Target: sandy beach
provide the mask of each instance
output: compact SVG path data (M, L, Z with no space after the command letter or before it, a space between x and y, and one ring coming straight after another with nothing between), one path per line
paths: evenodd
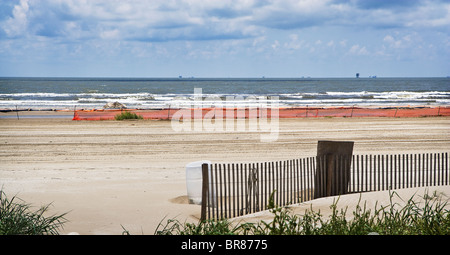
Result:
M203 159L220 163L233 162L259 162L292 159L316 155L317 140L331 140L354 141L354 154L386 154L448 152L450 148L450 117L408 118L349 118L279 119L279 138L273 142L261 142L258 132L177 132L172 129L170 121L143 120L135 121L73 121L69 118L51 118L52 113L38 113L51 117L39 118L0 118L0 184L4 192L10 197L14 195L37 207L52 203L51 212L56 214L68 212L62 234L73 232L89 235L106 234L120 235L124 228L132 234L153 234L159 223L165 218L176 218L181 221L196 221L200 215L200 206L188 204L186 196L185 164ZM323 205L332 203L333 197L319 200ZM439 188L450 195L449 186ZM1 116L15 116L15 113L2 113ZM69 115L73 113L58 113Z

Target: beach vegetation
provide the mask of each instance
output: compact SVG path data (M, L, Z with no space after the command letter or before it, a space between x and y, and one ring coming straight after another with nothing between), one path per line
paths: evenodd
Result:
M200 221L197 223L180 222L179 220L175 219L168 219L164 225L160 222L155 232L156 235L234 235L239 233L238 227L233 227L231 222L227 220L221 220L217 221L211 220Z
M142 119L144 118L140 115L137 115L137 114L126 111L125 111L120 114L115 115L115 120L119 120L136 119Z
M67 221L65 218L66 213L55 215L48 215L48 210L51 204L40 207L37 211L32 211L31 206L15 196L8 198L4 192L0 189L0 235L55 235L59 234L59 231Z
M160 224L154 233L158 235L283 235L366 235L370 234L387 235L450 235L450 215L446 200L442 200L442 195L435 193L431 195L425 194L421 202L416 202L412 197L402 206L393 202L393 197L399 195L395 192L390 192L390 204L386 206L376 206L373 210L367 209L365 202L362 206L359 201L351 216L348 216L347 208L338 209L338 199L334 201L330 207L331 213L328 218L310 208L302 214L294 214L289 207L275 207L269 210L273 215L273 220L254 223L245 222L241 224L236 224L226 219L201 221L197 224L185 223L172 219L167 220L166 224Z

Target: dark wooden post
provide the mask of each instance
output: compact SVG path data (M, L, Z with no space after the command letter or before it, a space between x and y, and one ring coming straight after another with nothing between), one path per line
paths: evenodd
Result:
M200 220L202 221L206 220L206 212L209 205L207 200L209 196L209 172L209 165L207 164L202 164L202 192L201 211L201 215Z
M327 196L332 196L340 194L344 194L348 192L348 186L350 179L350 173L353 149L354 142L332 141L318 141L316 170L314 184L314 199Z

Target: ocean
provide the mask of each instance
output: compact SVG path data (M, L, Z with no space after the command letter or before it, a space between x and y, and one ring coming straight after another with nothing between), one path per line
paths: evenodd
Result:
M450 106L450 78L288 78L284 79L272 78L123 78L0 78L0 110L30 109L39 110L102 109L104 105L110 102L119 102L132 109L153 109L185 107L190 107L199 97L195 90L201 89L201 95L207 106L223 106L223 102L233 102L234 107L263 99L276 100L279 107L300 107L309 106L313 107L370 106Z

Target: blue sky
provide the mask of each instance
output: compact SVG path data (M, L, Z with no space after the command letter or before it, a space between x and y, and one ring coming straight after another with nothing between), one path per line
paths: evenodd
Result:
M244 77L353 77L358 71L363 78L374 74L380 77L441 77L450 75L450 1L425 0L229 0L76 0L0 0L0 76L130 77Z

